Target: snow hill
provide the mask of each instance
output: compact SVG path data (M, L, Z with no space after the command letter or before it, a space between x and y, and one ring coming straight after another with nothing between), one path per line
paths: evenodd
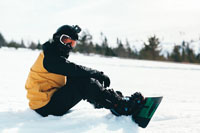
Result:
M107 109L95 109L87 102L83 101L73 108L71 112L61 117L50 116L45 118L42 118L33 111L28 108L28 101L26 98L26 92L24 88L29 69L37 57L40 51L33 51L25 49L17 49L0 48L0 59L1 63L0 68L0 133L34 133L38 132L47 133L137 133L162 132L199 133L200 131L200 88L199 83L200 65L182 64L147 61L113 58L107 58L95 55L91 56L88 56L80 54L71 54L69 60L76 63L104 71L111 79L111 88L122 91L126 96L138 91L142 92L144 96L165 96L162 102L149 125L146 129L139 128L136 124L132 122L130 117L115 117Z

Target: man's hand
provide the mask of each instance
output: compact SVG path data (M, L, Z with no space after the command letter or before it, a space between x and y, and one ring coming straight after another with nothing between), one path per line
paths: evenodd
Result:
M105 76L103 72L98 73L100 74L95 75L94 79L95 78L97 80L106 88L110 86L110 80L108 76L106 74Z

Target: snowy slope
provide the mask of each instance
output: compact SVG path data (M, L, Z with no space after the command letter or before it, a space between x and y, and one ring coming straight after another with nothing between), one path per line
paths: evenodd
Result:
M148 127L145 129L139 128L136 124L132 122L130 117L114 117L108 110L102 109L94 109L88 102L82 101L70 111L72 112L61 117L50 116L46 118L41 117L28 108L28 101L26 98L26 92L24 88L25 82L30 68L40 51L34 51L23 49L14 50L14 49L0 48L0 62L1 60L0 71L0 133L33 133L37 132L52 133L100 133L104 132L109 133L125 133L162 132L196 132L196 133L200 132L200 99L199 95L200 91L199 83L200 67L199 65L194 65L145 61L114 58L107 58L94 55L95 56L87 56L80 54L72 54L69 59L74 62L104 71L111 79L111 87L122 92L127 96L136 91L140 91L146 96L158 96L163 95L164 99Z

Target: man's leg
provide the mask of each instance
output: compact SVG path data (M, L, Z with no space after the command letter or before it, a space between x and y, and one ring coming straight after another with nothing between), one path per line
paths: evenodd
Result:
M43 107L39 109L34 110L41 115L45 117L49 115L61 116L65 114L75 105L83 99L83 95L82 97L80 90L79 92L82 83L76 80L69 78L68 78L66 85L60 88L55 92L51 98L50 102L46 105Z
M128 97L124 97L120 91L115 91L112 89L105 89L97 80L91 79L90 78L88 86L86 87L84 91L87 92L84 96L84 99L93 104L95 107L100 108L102 107L107 109L111 110L112 113L117 116L124 115L132 115L132 114L137 112L138 109L142 106L144 101L144 97L140 94L142 93L137 93L137 92L132 95Z
M103 107L109 109L113 107L113 103L111 103L108 99L107 101L107 97L111 98L112 97L108 95L110 94L106 92L107 90L103 88L103 86L96 80L88 78L76 78L68 77L68 80L65 86L62 87L54 93L49 103L43 107L35 110L36 112L45 117L45 116L52 115L61 116L67 113L69 109L70 109L79 102L83 99L88 101L93 104L97 105L98 104Z
M95 105L109 109L116 110L114 111L118 113L117 115L128 115L132 113L136 108L137 104L133 105L134 98L129 102L126 101L128 100L124 100L122 94L118 93L111 89L106 89L96 80L88 78L84 79L83 78L79 79L75 78L68 78L68 81L66 85L62 87L57 91L55 92L50 101L47 105L41 108L36 110L36 112L37 112L43 116L53 115L60 116L66 114L68 111L70 109L80 101L83 99L86 100ZM142 94L141 96L139 95L140 99L143 99ZM130 102L132 105L131 104L132 107L129 106ZM133 98L132 96L129 98Z

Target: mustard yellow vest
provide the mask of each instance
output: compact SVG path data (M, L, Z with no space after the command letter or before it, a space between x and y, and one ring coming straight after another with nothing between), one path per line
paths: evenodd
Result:
M31 109L36 109L40 108L44 106L50 101L51 97L56 90L60 87L65 85L66 83L66 76L56 74L48 72L43 66L44 53L42 52L41 52L35 63L33 65L30 70L30 72L27 79L25 87L27 91L27 97L29 100L29 105Z

